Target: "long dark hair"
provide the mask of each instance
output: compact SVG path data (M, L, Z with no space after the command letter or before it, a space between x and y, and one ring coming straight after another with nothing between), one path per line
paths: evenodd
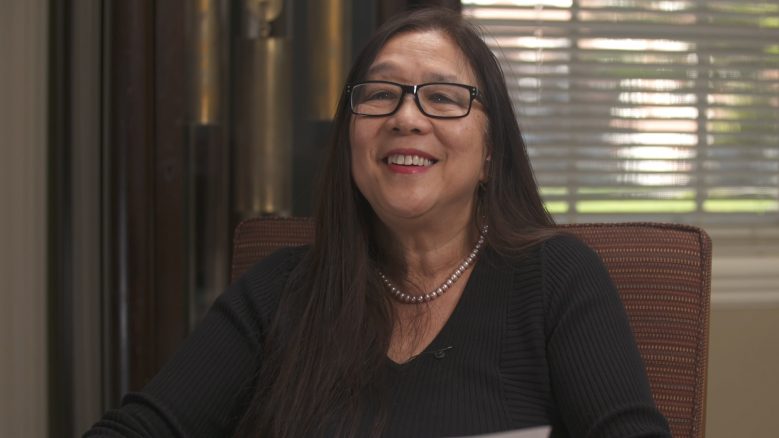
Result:
M392 307L386 292L376 278L378 253L374 228L375 214L356 186L351 176L350 113L347 100L342 96L335 117L334 126L321 179L315 215L317 237L308 252L290 275L275 318L265 337L256 391L235 436L292 437L328 434L356 435L365 409L377 410L384 414L372 419L373 432L378 433L388 412L381 407L386 356L393 327ZM489 224L487 243L492 250L508 256L517 255L551 235L553 221L542 204L499 63L474 28L458 14L444 8L416 10L394 18L381 26L360 53L347 78L347 84L362 80L382 47L393 37L402 33L435 30L448 35L469 61L478 81L489 122L488 145L491 154L487 182L476 190L475 220Z

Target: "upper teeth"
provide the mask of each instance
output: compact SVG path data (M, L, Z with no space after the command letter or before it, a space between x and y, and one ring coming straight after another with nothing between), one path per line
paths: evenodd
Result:
M422 157L414 155L405 155L395 154L387 157L388 163L393 164L405 165L424 166L429 166L433 163L432 160Z

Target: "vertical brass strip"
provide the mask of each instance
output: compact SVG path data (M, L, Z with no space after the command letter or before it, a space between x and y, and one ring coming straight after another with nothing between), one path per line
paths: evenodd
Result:
M241 37L235 41L234 52L236 57L234 134L236 148L234 157L236 210L240 218L269 214L280 215L291 215L292 199L292 127L293 113L292 72L293 47L290 27L285 25L289 18L289 1L275 0L245 0L243 4Z
M309 40L307 56L315 73L310 76L312 95L312 100L308 104L307 116L313 120L330 120L333 116L342 91L342 86L350 60L351 52L350 38L351 34L351 0L322 0L310 2L307 19Z
M221 117L220 86L221 77L220 64L220 45L218 0L196 0L194 22L194 47L192 59L194 64L192 69L194 90L193 97L193 121L198 124L205 125L218 123Z
M189 116L190 120L187 136L188 174L187 186L188 196L187 204L188 280L190 285L189 308L190 328L199 320L228 282L227 273L229 255L231 222L230 189L230 158L226 108L229 72L227 36L229 32L228 7L231 0L189 0L189 24L191 31Z
M270 37L239 41L236 50L238 61L236 103L236 128L235 132L236 146L235 164L236 172L236 205L239 215L243 218L266 214L290 215L291 211L291 171L292 127L292 96L290 79L292 74L292 48L290 39Z

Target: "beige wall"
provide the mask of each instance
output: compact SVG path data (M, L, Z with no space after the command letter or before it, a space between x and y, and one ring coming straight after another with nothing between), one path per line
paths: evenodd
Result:
M779 306L767 306L762 308L714 308L711 317L711 332L707 419L707 438L749 437L754 438L772 438L778 435L776 423L779 413L779 312Z
M0 23L0 301L0 437L45 437L47 433L46 301L46 154L46 138L47 0L13 0L3 3Z
M714 256L710 334L709 376L707 398L707 438L749 437L754 438L772 438L778 436L776 425L779 405L779 229L743 229L724 233L713 231Z

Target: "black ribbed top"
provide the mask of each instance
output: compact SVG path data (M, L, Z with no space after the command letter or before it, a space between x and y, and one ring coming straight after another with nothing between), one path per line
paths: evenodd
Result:
M665 420L654 407L642 363L629 327L627 316L606 271L596 254L573 237L561 236L549 240L520 263L511 264L488 249L481 256L451 317L424 353L402 366L387 359L390 383L390 415L385 435L393 437L428 437L468 435L552 424L554 437L670 437ZM175 356L142 392L125 396L121 409L108 412L85 436L156 436L211 437L230 436L253 389L250 384L258 369L259 335L272 317L288 273L299 260L303 251L286 249L275 253L254 267L219 298L207 316Z

